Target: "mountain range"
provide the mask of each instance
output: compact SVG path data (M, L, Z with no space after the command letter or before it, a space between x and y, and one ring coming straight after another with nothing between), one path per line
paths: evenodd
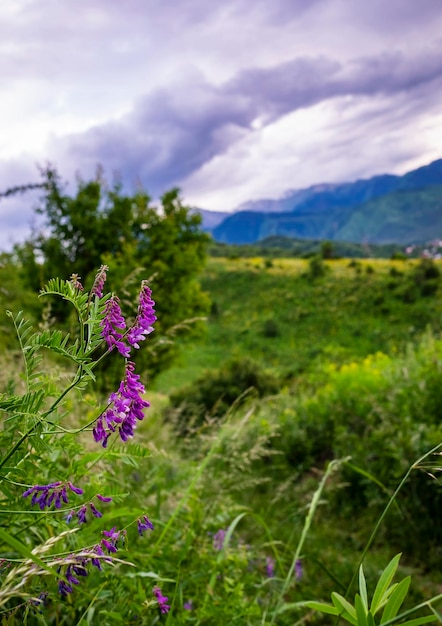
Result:
M420 243L436 238L442 238L442 158L401 176L386 174L352 182L336 184L318 184L305 189L287 191L281 199L265 199L247 202L239 206L233 213L213 212L198 209L203 219L203 228L212 234L215 241L232 244L251 244L271 236L383 244L388 243L408 244Z

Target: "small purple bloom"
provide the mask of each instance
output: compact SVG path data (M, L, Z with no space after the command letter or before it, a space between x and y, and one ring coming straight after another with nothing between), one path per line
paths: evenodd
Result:
M167 603L168 599L168 597L162 595L161 589L157 586L153 588L153 594L154 594L157 600L161 613L164 614L168 613L170 609L170 607Z
M107 265L102 265L98 271L94 280L93 287L92 285L91 293L99 298L103 298L103 290L104 284L106 280L106 273L109 269Z
M295 579L298 581L302 579L303 575L303 570L302 563L300 559L297 559L295 565Z
M81 507L77 513L77 516L79 523L86 523L87 520L86 517L87 508L85 504L84 506Z
M110 553L116 553L118 548L117 544L120 539L124 542L124 537L125 531L116 531L116 527L114 527L109 531L102 531L105 538L101 540L101 545Z
M139 518L137 521L138 531L139 535L142 536L144 531L149 530L154 530L154 527L152 523L147 516L143 516L143 518Z
M139 301L138 312L134 325L128 332L127 336L127 340L129 344L137 349L140 349L139 342L144 340L148 334L154 331L153 325L157 318L155 314L154 307L155 303L151 297L152 292L145 281L143 281L140 293Z
M112 497L104 496L100 494L97 494L96 497L102 502L110 502L112 501Z
M71 491L79 495L81 495L84 493L82 489L74 486L71 482L68 482L68 486Z
M83 286L81 283L81 277L77 276L79 275L75 273L73 273L70 278L70 281L73 287L78 290L81 291L83 291Z
M221 529L217 531L213 537L213 547L214 549L219 551L223 549L226 535L226 531L222 529Z
M268 577L269 578L273 578L275 574L275 560L271 557L267 556L266 559L266 573Z
M96 509L96 508L92 502L90 504L89 502L89 507L92 513L96 518L100 518L102 517L102 513Z
M67 584L64 580L59 580L58 584L58 588L59 592L62 597L67 597L67 595L73 591L73 590L72 586Z
M192 600L188 600L190 601L185 602L183 606L184 609L190 611L194 610L193 609L193 604Z

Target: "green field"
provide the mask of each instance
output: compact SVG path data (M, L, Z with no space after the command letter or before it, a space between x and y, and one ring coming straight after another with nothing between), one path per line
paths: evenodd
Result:
M8 405L7 396L35 383L13 343L12 323L5 317L1 407L5 418L1 441L8 463L2 468L3 488L0 509L4 527L2 557L15 568L29 563L22 596L12 594L23 570L12 576L0 568L0 608L3 624L155 624L260 625L331 624L336 622L302 603L309 601L329 602L332 591L354 598L359 564L362 558L370 595L383 569L394 555L402 553L397 580L412 575L412 584L404 604L405 611L438 594L442 583L439 468L439 452L413 463L439 444L442 413L441 266L430 261L336 260L323 262L314 259L210 258L201 281L212 302L210 315L191 338L177 339L180 354L173 366L146 384L146 398L153 403L129 444L113 440L106 451L96 445L90 430L107 401L100 391L74 391L57 405L50 422L43 413L22 410L18 394ZM44 554L59 560L93 545L99 533L123 527L125 538L113 567L91 570L66 598L60 598L51 576L30 576L29 549L48 540ZM76 532L66 536L67 522L43 511L39 519L22 497L23 485L51 483L61 473L71 480L84 481L87 499L98 493L112 496L113 503L96 502L104 517L90 520ZM35 379L37 394L22 401L37 402L39 389L46 385L55 398L72 371L62 363L59 343L56 359L42 361L46 372ZM170 614L161 616L151 590L156 583L169 598ZM155 526L146 536L137 536L133 518L147 513ZM14 442L26 430L38 433L21 452ZM30 293L15 291L13 305L32 302ZM43 608L29 600L47 592L49 602ZM49 431L59 445L47 446L44 437ZM10 289L13 275L8 267L4 284ZM430 608L423 606L412 617L428 615ZM33 357L23 338L28 367ZM392 495L408 471L407 479L393 500ZM37 318L39 308L23 307Z

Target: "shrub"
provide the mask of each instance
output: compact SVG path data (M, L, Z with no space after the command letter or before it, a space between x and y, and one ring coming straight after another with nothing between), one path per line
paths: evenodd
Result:
M172 421L180 435L190 432L193 428L201 426L206 418L218 419L226 413L234 403L240 402L252 395L261 397L278 392L279 384L275 376L247 357L229 360L221 369L208 371L192 384L170 395L170 405L165 411L164 416L167 421Z

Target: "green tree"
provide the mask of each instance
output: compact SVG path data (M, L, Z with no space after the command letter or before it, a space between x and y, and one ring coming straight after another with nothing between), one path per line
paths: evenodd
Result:
M173 189L162 195L160 207L152 206L150 196L141 188L132 194L125 193L121 183L117 181L109 187L100 168L93 180L84 181L77 177L75 194L69 194L56 169L50 166L41 170L44 192L36 211L44 217L44 228L16 250L31 284L35 289L55 275L68 279L75 272L85 285L90 283L101 264L109 265L109 283L113 290L126 290L128 307L134 300L133 291L138 288L140 276L148 278L155 298L158 320L151 354L144 365L154 375L171 361L176 351L173 336L178 328L185 330L193 326L188 322L206 314L211 306L208 297L200 288L198 276L205 264L209 237L200 230L201 217L182 203L178 189ZM54 314L61 320L66 320L67 308L54 309ZM128 315L135 316L136 311L125 309ZM39 264L40 272L34 271Z

